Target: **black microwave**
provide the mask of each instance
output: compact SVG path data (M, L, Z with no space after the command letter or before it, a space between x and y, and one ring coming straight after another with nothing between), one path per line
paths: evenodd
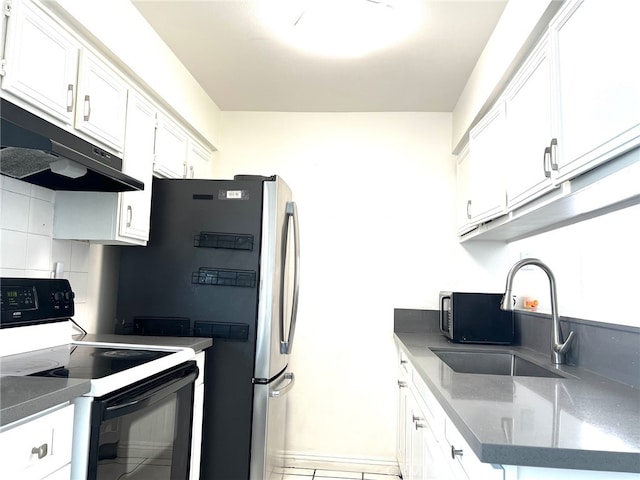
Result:
M513 312L500 310L500 305L503 294L497 293L446 292L439 292L440 330L443 334L454 342L467 343L500 344L512 344L514 339L514 325Z

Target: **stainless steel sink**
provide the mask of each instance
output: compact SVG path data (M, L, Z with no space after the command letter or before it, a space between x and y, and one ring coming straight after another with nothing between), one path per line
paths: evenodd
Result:
M516 376L526 376L556 378L566 378L570 376L564 374L539 365L510 352L457 350L449 349L441 349L431 348L430 350L454 371L459 373L482 374Z

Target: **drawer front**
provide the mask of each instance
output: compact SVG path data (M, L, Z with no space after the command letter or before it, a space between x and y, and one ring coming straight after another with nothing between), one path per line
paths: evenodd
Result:
M0 433L0 452L2 452L2 467L3 475L7 478L42 478L60 469L71 461L74 406L69 405L33 419Z

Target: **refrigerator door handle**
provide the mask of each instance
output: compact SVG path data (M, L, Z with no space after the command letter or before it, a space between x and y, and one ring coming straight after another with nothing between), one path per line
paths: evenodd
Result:
M283 386L278 385L275 389L270 389L269 394L270 397L279 397L285 395L294 385L295 381L295 377L293 372L286 372L283 376L283 381L286 381L286 384Z
M294 248L294 280L292 301L291 308L291 316L289 324L289 331L287 340L285 341L284 336L285 332L284 325L284 313L285 309L281 307L280 318L280 351L283 355L291 353L297 317L299 290L300 245L297 207L295 202L287 202L286 209L286 218L283 240L283 250L281 270L281 286L280 290L281 300L281 305L284 305L285 274L287 261L287 251L289 228L289 224L293 222Z

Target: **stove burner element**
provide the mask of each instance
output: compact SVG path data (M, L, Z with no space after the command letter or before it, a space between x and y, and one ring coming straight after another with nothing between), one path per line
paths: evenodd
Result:
M96 352L96 355L101 356L112 358L119 359L153 358L158 356L158 352L146 350L124 349L115 349L113 350L109 350L102 352Z

